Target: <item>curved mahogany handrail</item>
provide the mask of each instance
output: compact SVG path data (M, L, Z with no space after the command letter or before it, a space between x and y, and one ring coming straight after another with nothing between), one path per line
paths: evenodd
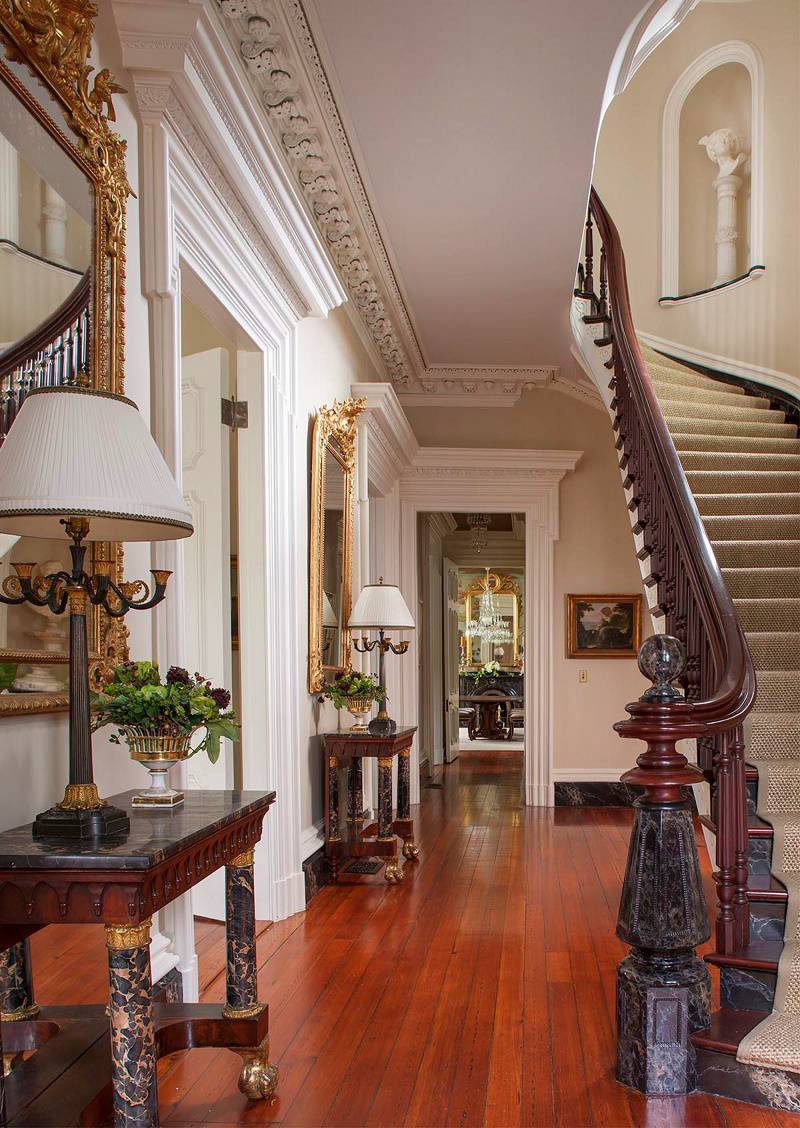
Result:
M91 279L87 269L76 286L57 309L43 322L18 341L0 354L0 382L19 367L51 344L74 323L89 306Z
M693 719L700 722L707 733L727 731L739 726L754 704L756 689L755 669L734 606L710 543L659 404L636 336L631 310L624 255L618 231L593 186L590 195L590 209L598 228L606 255L609 289L614 298L611 316L615 349L625 371L638 416L656 472L664 488L665 501L671 517L671 531L679 548L682 567L686 570L707 634L717 675L717 683L711 695L693 703Z

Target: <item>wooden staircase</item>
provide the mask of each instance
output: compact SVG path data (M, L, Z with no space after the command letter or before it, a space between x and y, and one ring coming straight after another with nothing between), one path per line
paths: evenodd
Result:
M575 297L584 305L583 324L591 328L595 345L608 354L602 363L611 373L608 402L619 462L652 615L685 643L690 659L685 694L710 720L707 734L698 739L698 761L711 787L711 812L704 822L716 837L719 902L715 952L705 958L719 971L721 1006L707 1029L694 1032L699 1089L756 1103L800 1112L800 1074L739 1063L735 1058L742 1039L772 1012L787 913L788 891L771 872L773 827L756 814L759 774L756 765L746 763L744 720L755 702L755 675L743 634L747 633L764 684L760 688L762 733L771 716L796 712L797 646L791 641L800 629L800 405L780 393L732 377L688 366L641 348L633 330L622 252L617 231L593 190L587 219L584 262L579 269ZM783 631L781 674L763 660L764 638ZM728 635L727 669L715 657L723 643L715 634ZM720 688L726 678L739 689L722 704ZM779 627L771 620L778 609L783 617ZM595 287L596 238L600 246ZM781 702L785 682L791 700Z

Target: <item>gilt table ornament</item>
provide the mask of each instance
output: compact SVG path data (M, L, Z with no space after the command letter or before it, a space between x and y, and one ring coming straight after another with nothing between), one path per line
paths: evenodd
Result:
M355 732L368 732L367 719L375 700L383 700L386 692L381 682L372 675L352 671L343 674L324 687L322 696L330 700L337 709L345 708L355 717L355 723L349 730Z
M116 668L110 681L100 693L94 695L92 703L96 711L96 727L112 724L118 728L109 738L112 743L127 742L131 758L145 765L151 776L150 788L133 794L132 807L174 807L184 801L184 793L168 787L168 770L175 764L195 754L206 752L211 762L216 763L219 758L222 738L233 740L238 738L239 726L235 714L229 710L231 696L228 690L215 687L198 672L192 677L181 667L171 666L163 683L157 665L144 661L124 663ZM193 742L193 737L204 730L202 740Z

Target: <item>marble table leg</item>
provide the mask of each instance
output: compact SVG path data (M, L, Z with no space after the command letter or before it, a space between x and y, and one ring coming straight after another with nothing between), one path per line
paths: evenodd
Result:
M410 860L416 859L419 854L419 847L415 844L410 811L410 757L411 749L409 748L400 752L398 763L397 819L407 821L411 827L411 834L403 834L403 855Z
M155 1044L152 1014L152 988L149 947L151 922L149 918L140 924L131 926L107 925L105 929L109 963L111 1042L114 1128L154 1128L159 1124L157 1101Z
M34 1002L29 940L27 938L0 953L0 1015L3 1021L14 1021L35 1019L40 1007ZM15 1066L23 1060L21 1054L8 1054L3 1056L3 1072L6 1077Z
M395 837L393 829L392 810L392 756L378 756L378 832L377 839L381 842L394 842ZM384 872L385 880L390 883L397 883L402 880L402 870L394 856L387 860Z
M234 858L226 867L226 926L227 948L226 971L226 1005L223 1012L226 1017L248 1017L258 1014L265 1005L258 1002L255 926L254 864L254 851L250 849ZM239 1089L251 1100L269 1098L275 1093L278 1076L277 1067L268 1063L269 1041L268 1036L259 1046L236 1050L244 1060L239 1080Z

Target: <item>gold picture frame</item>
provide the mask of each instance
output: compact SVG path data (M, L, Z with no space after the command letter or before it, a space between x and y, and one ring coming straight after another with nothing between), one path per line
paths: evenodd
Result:
M593 594L583 595L569 594L566 598L567 639L567 658L593 659L614 658L636 658L641 644L641 620L642 598L640 594Z
M351 668L349 620L352 604L353 538L356 468L356 423L365 406L365 400L348 397L343 402L321 407L315 418L312 436L309 549L309 637L308 678L309 692L316 695L324 688L326 681ZM326 463L329 456L342 473L341 522L340 591L335 601L324 591L325 557L326 498L328 490ZM334 602L339 603L335 608L337 638L335 643L323 639L325 631L332 632L326 621L326 612L331 613ZM326 661L326 652L334 644L339 661Z
M89 271L90 335L87 364L91 385L121 395L124 391L124 358L125 218L127 197L131 192L125 165L126 143L109 125L115 118L111 95L122 91L106 68L97 72L88 61L98 8L91 0L0 0L0 41L6 58L0 62L0 81L72 161L87 180L93 194L92 249ZM114 619L98 608L94 608L89 621L90 679L94 688L101 685L115 665L127 656L127 630L123 621ZM59 711L68 707L68 693L0 693L0 716ZM69 664L65 647L65 653L12 649L0 649L0 664ZM122 583L124 558L120 544L98 543L92 546L93 562L112 562L112 580ZM35 76L49 99L38 99L21 78L21 69ZM54 115L59 109L64 120L60 124Z
M520 588L516 579L511 575L490 571L487 577L492 596L509 595L513 598L512 662L508 668L515 669L519 663ZM464 589L463 594L465 609L465 624L475 617L472 613L472 602L483 594L487 578L482 577L475 580ZM465 661L467 667L478 665L473 656L473 640L471 636L465 635Z

